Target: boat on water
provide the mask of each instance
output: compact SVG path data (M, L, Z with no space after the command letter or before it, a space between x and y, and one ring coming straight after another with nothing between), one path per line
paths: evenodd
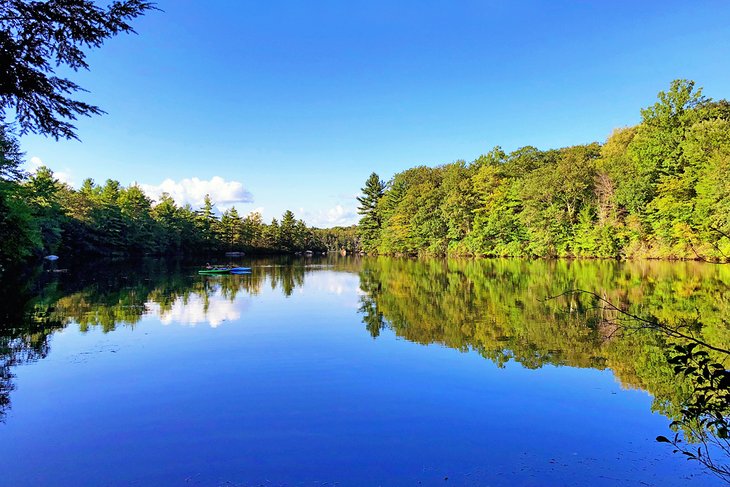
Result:
M237 275L247 274L251 274L252 270L249 268L240 268L238 269L233 269L229 272L232 274Z
M230 273L230 268L205 268L207 269L202 269L197 272L200 274L226 274Z
M252 269L249 267L213 267L209 268L202 269L197 272L200 274L207 275L230 274L244 274L251 273Z

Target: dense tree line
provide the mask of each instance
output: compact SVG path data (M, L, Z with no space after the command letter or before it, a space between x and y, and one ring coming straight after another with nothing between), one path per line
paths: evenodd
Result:
M358 254L361 250L361 244L356 225L345 227L336 227L324 229L316 229L315 232L328 251L349 254Z
M370 253L393 254L454 254L459 255L556 257L560 256L682 258L726 259L730 252L730 180L726 176L730 167L730 102L706 99L692 81L676 80L667 92L660 92L657 103L641 111L642 121L638 125L615 130L603 144L593 143L546 151L527 145L508 154L498 147L470 163L459 161L434 168L421 166L401 172L384 185L376 174L370 175L360 199L361 222L359 232L364 249Z
M143 0L117 0L104 7L91 0L64 0L49 2L19 0L0 2L0 184L0 272L4 264L21 262L28 257L52 253L77 254L168 254L212 252L222 250L286 253L328 250L354 252L360 250L354 228L310 229L290 211L266 225L258 213L242 217L234 207L218 217L208 197L201 209L177 206L169 194L154 203L135 184L125 188L111 180L100 186L87 179L78 191L58 182L46 167L30 177L21 170L22 158L16 135L35 133L55 138L78 139L74 122L78 117L103 114L103 109L73 97L83 88L70 79L57 76L56 69L63 67L66 73L89 68L86 51L99 47L108 39L122 33L135 33L132 21L157 8L154 2Z
M78 190L58 181L47 167L41 167L33 175L24 175L19 169L21 160L15 140L4 134L1 140L0 194L0 263L16 262L30 257L58 253L66 255L79 254L197 254L227 251L241 251L265 253L294 253L308 250L320 252L328 250L328 242L335 251L352 245L340 235L345 230L312 229L287 210L280 219L264 223L259 212L241 216L234 206L217 216L213 201L207 196L201 208L195 209L189 205L178 206L169 195L165 194L155 203L136 185L122 187L119 182L111 180L100 186L88 178Z

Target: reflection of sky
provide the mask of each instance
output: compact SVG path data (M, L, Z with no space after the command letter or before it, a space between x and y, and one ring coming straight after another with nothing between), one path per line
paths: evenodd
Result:
M340 304L348 307L359 307L359 296L363 294L360 288L359 274L330 271L323 271L306 274L306 285L297 290L301 294L314 291L341 297Z
M342 273L341 272L329 272L321 272L306 274L307 284L306 288L320 291L324 291L331 294L342 295L347 293L356 294L359 292L359 276L355 274ZM304 286L300 289L304 290Z
M186 297L177 297L169 309L163 310L158 303L150 302L146 304L148 316L156 316L162 324L168 325L174 323L192 326L199 324L208 324L211 328L216 328L226 321L234 321L239 320L250 305L252 296L242 290L233 301L223 295L220 289L217 289L206 298L197 294L192 294ZM359 276L355 274L324 270L316 272L308 272L305 276L306 285L297 286L295 293L300 295L305 294L311 297L315 294L321 297L325 295L336 297L338 305L350 308L359 308L359 298L362 292L359 286ZM278 296L283 292L279 281L271 296Z
M373 339L353 307L361 296L359 275L325 270L306 273L293 295L287 296L280 284L272 289L267 278L253 296L241 289L230 302L216 286L207 297L191 293L187 299L177 298L166 311L149 302L145 326L126 326L109 333L98 327L82 334L74 327L54 336L51 353L45 359L14 369L19 387L13 393L13 408L6 424L0 424L0 485L181 485L189 478L202 485L279 485L325 485L487 485L500 486L585 485L611 487L616 485L699 486L716 485L692 463L680 461L655 440L656 434L667 434L669 419L651 412L651 398L645 393L619 390L610 371L550 366L532 371L512 362L501 369L479 355L437 345L423 346L398 337L389 329ZM211 326L163 326L159 322Z
M170 309L162 311L157 303L148 303L147 307L150 313L158 316L163 324L167 325L173 323L188 325L207 324L214 329L224 322L239 319L244 309L248 307L249 301L240 298L232 301L216 292L208 297L207 301L200 295L191 295L186 299L178 297Z

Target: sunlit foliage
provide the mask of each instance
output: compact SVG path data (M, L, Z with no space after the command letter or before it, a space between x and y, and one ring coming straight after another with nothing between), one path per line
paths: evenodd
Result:
M229 251L241 251L259 253L295 253L310 250L320 252L329 249L325 240L331 231L309 228L288 210L279 224L266 226L258 212L241 217L235 208L227 209L221 214L207 195L202 207L196 211L188 205L180 207L168 194L163 194L158 201L153 201L135 184L123 188L118 181L109 180L100 186L87 178L78 190L57 180L48 168L40 167L33 175L23 175L18 180L0 179L0 225L3 237L0 241L0 266L24 261L27 257L51 254L76 255L156 255L199 254Z
M730 102L709 100L691 81L675 80L668 91L659 93L657 103L641 111L642 121L637 126L618 129L602 145L595 143L544 151L527 145L508 154L498 147L470 163L460 161L436 167L419 166L394 175L377 201L378 226L371 225L370 209L361 222L367 222L367 252L385 254L431 254L444 255L632 258L636 257L723 260L730 256L730 220L730 178L724 177L730 167ZM371 202L372 175L363 190L363 200Z

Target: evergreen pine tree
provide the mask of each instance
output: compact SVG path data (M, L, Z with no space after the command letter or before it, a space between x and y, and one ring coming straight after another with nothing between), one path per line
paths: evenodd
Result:
M382 220L378 210L378 203L385 193L385 184L376 173L373 172L366 181L365 187L361 189L363 195L357 198L359 203L358 212L362 216L358 225L358 233L361 240L362 248L367 252L373 251L377 246Z
M296 220L294 214L289 209L283 214L279 230L279 244L282 250L290 252L296 250Z
M214 231L218 221L213 210L214 206L209 194L206 194L204 200L203 206L195 212L196 216L196 225L205 243L205 251L211 251L215 243L215 238Z

